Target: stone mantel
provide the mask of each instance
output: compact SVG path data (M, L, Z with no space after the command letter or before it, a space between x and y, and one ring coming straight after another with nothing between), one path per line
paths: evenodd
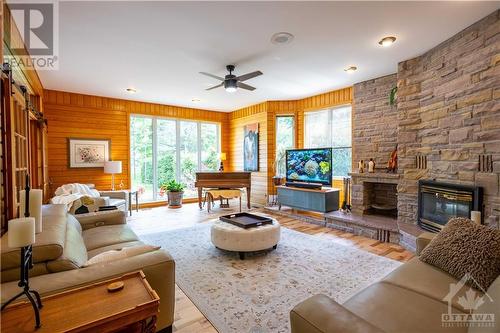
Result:
M353 184L358 184L362 182L374 182L381 183L398 184L400 179L400 175L393 173L381 172L367 173L369 172L361 173L354 172L349 174L353 180Z

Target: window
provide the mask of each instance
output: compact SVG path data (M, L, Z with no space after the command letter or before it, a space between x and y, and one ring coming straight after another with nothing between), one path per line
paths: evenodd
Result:
M284 176L286 173L286 160L285 151L295 147L294 122L294 116L277 116L276 121L276 162L275 171L276 175Z
M152 118L134 117L131 120L131 173L133 186L141 191L141 200L145 201L149 201L153 200L153 153L152 149L153 145L153 125Z
M141 190L140 202L166 199L166 194L161 189L161 185L173 179L184 183L186 187L184 196L188 198L197 196L197 192L194 186L195 174L198 170L209 171L214 171L218 170L220 149L219 138L219 124L169 119L156 117L138 116L131 116L130 124L131 130L131 166L132 186Z
M305 148L333 147L333 157L332 166L333 176L347 176L352 168L352 139L351 116L351 105L311 112L305 113Z

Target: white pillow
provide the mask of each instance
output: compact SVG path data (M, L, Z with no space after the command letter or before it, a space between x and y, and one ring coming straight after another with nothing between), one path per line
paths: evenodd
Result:
M123 259L145 253L151 252L160 249L160 247L151 245L139 245L135 246L125 247L118 250L112 250L101 253L93 257L86 262L83 267L100 263L112 262L118 260Z

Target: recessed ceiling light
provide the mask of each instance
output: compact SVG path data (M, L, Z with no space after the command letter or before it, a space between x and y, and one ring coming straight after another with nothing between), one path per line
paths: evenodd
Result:
M131 94L133 94L137 92L138 91L134 88L127 88L126 91Z
M294 37L291 33L285 32L277 32L279 33L275 33L271 38L271 42L274 44L287 44L291 42L294 38Z
M193 98L192 101L192 102L197 103L201 101L201 100L197 98Z
M351 66L343 70L347 73L354 73L357 69L357 67L355 66Z
M392 36L388 36L383 38L379 41L379 45L380 45L384 47L388 47L392 45L396 40L396 37Z

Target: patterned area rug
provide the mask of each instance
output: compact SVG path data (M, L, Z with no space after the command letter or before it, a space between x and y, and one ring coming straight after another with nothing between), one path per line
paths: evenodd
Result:
M245 260L239 260L237 253L222 251L215 248L210 241L210 223L204 223L194 227L154 234L141 235L141 239L148 243L158 245L170 252L176 262L176 281L179 286L214 326L222 333L239 332L263 333L290 332L289 312L298 303L313 295L320 293L326 294L341 303L360 290L380 279L399 266L399 262L371 254L352 247L298 232L285 228L281 228L281 240L276 250L249 254Z

